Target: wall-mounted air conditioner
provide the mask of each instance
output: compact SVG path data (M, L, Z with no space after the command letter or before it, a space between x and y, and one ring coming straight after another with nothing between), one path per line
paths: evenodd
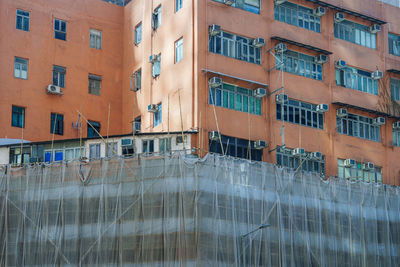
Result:
M219 140L219 133L216 131L213 131L209 132L209 139L213 141L215 141Z
M310 152L310 157L313 159L317 160L321 160L322 158L322 153L320 152L312 152L311 154Z
M371 77L372 79L377 80L383 78L383 72L378 70L375 71L371 73Z
M292 155L295 156L302 156L302 157L306 155L305 150L302 148L296 148L292 150Z
M336 113L337 117L342 118L347 116L348 114L346 109L345 108L341 108L337 110Z
M55 94L60 95L62 94L61 89L61 87L57 86L50 84L52 85L48 85L47 88L47 93L51 94Z
M316 58L315 56L315 62L321 64L322 64L327 62L327 56L322 54L320 56L319 54Z
M265 39L260 37L253 39L252 44L255 47L260 48L264 46L265 44Z
M320 6L313 10L313 14L316 16L319 16L320 17L326 14L326 12L325 8Z
M277 95L276 96L276 102L280 104L284 104L284 103L288 102L288 99L289 101L288 95L284 94L279 94Z
M392 125L393 129L396 130L400 130L400 121L396 121L398 122L394 122Z
M215 36L219 34L221 31L221 27L219 25L213 24L209 27L209 33L211 36Z
M279 43L279 44L275 46L275 53L284 53L287 49L287 48L286 44L282 43Z
M158 110L158 106L155 104L152 104L148 105L147 111L153 113L157 112Z
M374 33L373 34L377 33L381 31L381 26L377 24L375 24L369 27L369 29L370 33Z
M209 79L209 86L213 88L214 88L218 87L222 85L222 79L218 77L213 77Z
M384 117L378 117L374 119L373 120L373 124L377 126L385 125L386 121Z
M352 167L356 165L356 161L353 159L346 159L344 162L344 167Z
M342 69L346 67L346 61L342 60L339 60L335 62L335 67L339 69Z
M334 17L334 21L337 23L339 23L343 21L344 19L344 14L339 12L335 14Z
M363 165L363 169L366 170L374 170L375 168L375 167L374 163L370 162L365 163Z
M226 5L231 6L236 3L236 0L225 0L222 2Z
M257 149L262 149L266 148L266 142L262 140L258 140L254 142L254 148Z
M266 96L266 89L262 88L257 88L257 89L253 91L253 95L256 97L261 98L265 96Z
M319 104L318 106L317 104L316 110L318 113L322 113L327 112L329 108L327 104Z

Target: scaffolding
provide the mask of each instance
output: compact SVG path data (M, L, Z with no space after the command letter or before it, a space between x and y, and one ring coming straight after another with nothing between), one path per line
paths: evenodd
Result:
M271 164L251 161L210 154L201 159L179 153L174 154L146 157L103 159L86 163L81 162L44 164L12 168L8 166L0 167L0 266L226 266L400 266L400 188L332 178L326 181L310 173L279 168Z

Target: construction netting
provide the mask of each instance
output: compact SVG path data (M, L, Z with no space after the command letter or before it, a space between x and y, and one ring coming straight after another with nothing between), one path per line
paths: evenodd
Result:
M279 168L271 164L242 160L214 155L208 155L201 160L189 155L177 153L172 155L145 157L104 159L87 163L76 162L35 165L16 168L7 165L0 168L0 266L237 266L400 266L400 207L399 188L331 178L325 181L312 174Z

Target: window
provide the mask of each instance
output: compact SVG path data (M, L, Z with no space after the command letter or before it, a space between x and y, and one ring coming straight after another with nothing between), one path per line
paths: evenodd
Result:
M162 138L160 139L159 140L159 151L162 152L170 152L171 150L171 138Z
M22 154L21 151L21 146L17 146L19 147L10 147L10 154L9 163L14 165L29 164L31 161L31 147L23 147L22 150Z
M256 161L262 161L262 149L254 149L254 141L250 141L245 139L241 139L227 136L221 135L222 145L225 155L227 155L240 158L249 159ZM220 140L218 139L217 141L209 140L209 148L210 152L222 154Z
M231 84L223 83L222 86L215 88L209 87L209 104L231 109L257 115L261 115L261 99L253 96L253 91L248 89L237 86Z
M180 38L179 40L175 42L175 63L176 63L180 62L183 58L183 38Z
M113 157L118 155L118 142L108 142L110 143L106 144L106 157Z
M306 152L306 155L301 157L301 170L317 173L321 176L325 176L325 158L324 154L320 159L313 158L309 152ZM292 155L292 149L284 148L279 148L276 153L277 165L289 168L298 169L300 166L300 157L298 156Z
M53 68L53 85L58 86L64 88L65 86L65 80L66 68L54 65Z
M54 22L54 36L57 40L58 39L66 41L66 22L62 20L58 19L55 19Z
M90 46L91 48L100 49L102 48L102 32L98 30L92 29L90 29Z
M356 90L371 94L378 95L379 90L378 89L378 80L371 79L371 72L365 71L347 66L341 70L336 68L335 72L336 82L337 85Z
M153 62L152 60L152 77L155 78L159 76L161 72L161 54L160 54L158 55L157 55L155 59L154 60Z
M154 151L154 140L142 140L142 147L143 153L153 153Z
M178 12L181 8L182 10L183 4L183 0L175 0L175 11Z
M89 74L88 81L89 81L88 86L89 94L98 95L98 97L101 93L101 84L102 78L99 76L91 74Z
M14 77L24 79L26 80L27 79L28 67L28 60L23 58L15 57L14 68Z
M64 118L62 114L51 113L51 118L50 133L59 135L63 135L63 118Z
M338 159L338 177L340 178L349 179L353 181L363 181L368 183L372 182L373 183L382 184L382 168L378 167L376 167L372 170L365 169L364 167L364 163L358 162L354 166L350 167L345 167L344 165L344 161L346 161L342 159Z
M130 156L134 154L134 145L132 139L122 139L121 141L122 155L126 156Z
M290 99L289 99L287 103L283 104L276 103L276 114L277 120L283 120L292 123L319 129L323 129L324 125L324 114L316 112L316 105L311 104Z
M99 159L101 156L100 151L101 147L100 143L96 144L90 144L89 147L89 158L92 159Z
M131 77L130 86L131 90L136 92L137 91L141 89L141 79L142 73L141 69L138 69Z
M74 147L76 148L66 148L65 151L65 159L68 160L81 159L79 158L85 157L85 155L84 148Z
M160 102L157 106L157 110L154 114L154 127L158 126L162 121L162 105Z
M60 161L64 160L64 150L56 149L58 150L50 151L45 151L45 162L47 162ZM55 153L52 153L53 152Z
M141 43L142 39L142 23L140 23L135 27L134 36L134 41L135 45L139 45L137 44Z
M368 26L363 25L349 21L345 20L339 23L334 22L334 33L335 37L340 39L373 49L376 49L376 34L370 32Z
M392 98L393 100L400 101L400 80L392 78L390 81L391 93Z
M393 145L396 146L400 147L400 130L396 129L393 129Z
M244 0L240 1L236 1L232 6L237 8L245 10L256 14L260 14L260 0ZM224 3L224 0L215 0L213 1Z
M25 128L25 108L16 106L12 106L12 124L10 124L14 127Z
M16 29L22 30L25 31L29 31L30 18L30 14L28 11L20 10L17 9L16 12Z
M322 80L323 76L322 75L322 64L316 63L315 61L315 57L293 51L287 50L283 55L283 63L284 63L282 67L285 72L287 72L313 79L318 80ZM276 58L276 64L277 66L281 63L280 59ZM277 67L277 69L280 69L281 67Z
M397 55L395 56L400 56L400 35L397 35L389 33L388 35L389 53L390 54Z
M141 116L139 116L135 118L134 122L135 132L140 132L141 130Z
M278 5L276 3L274 6L274 16L276 20L302 28L319 33L321 32L321 17L313 15L313 9L304 7L290 2L286 2Z
M380 126L373 125L373 118L370 118L349 113L346 117L341 118L337 117L337 127L338 133L365 139L378 142L380 141Z
M87 125L87 137L89 138L94 137L98 137L101 135L99 135L101 127L101 124L98 122L93 121L89 121L89 123Z
M161 5L157 7L154 11L152 17L152 24L153 30L154 30L158 29L161 25Z
M254 47L252 44L252 39L244 37L225 32L221 32L214 36L209 35L209 48L211 52L233 58L248 62L257 64L261 64L261 48Z

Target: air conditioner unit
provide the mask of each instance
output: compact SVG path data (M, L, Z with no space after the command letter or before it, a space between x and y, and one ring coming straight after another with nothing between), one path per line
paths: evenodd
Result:
M266 142L262 140L258 140L254 142L254 148L257 149L262 149L266 148Z
M334 17L334 21L337 23L339 23L343 21L344 19L344 14L339 12L335 14Z
M356 165L356 161L353 159L346 159L344 162L344 167L352 167Z
M209 132L209 138L211 141L215 141L219 140L219 133L216 131L213 131Z
M284 104L284 103L288 102L288 95L284 94L279 94L277 95L276 96L276 102L280 104Z
M374 170L375 168L374 163L370 162L365 163L363 165L363 169L366 170Z
M345 68L346 66L346 61L342 60L337 61L335 63L335 67L339 69Z
M284 3L288 0L276 0L274 1L276 5L279 5Z
M150 56L149 59L149 63L153 63L159 59L159 55L156 55L154 54Z
M234 4L235 4L236 0L224 0L224 4L230 6Z
M147 111L153 113L157 112L158 110L158 106L155 104L152 104L148 105Z
M374 119L373 120L373 125L378 126L385 125L386 120L385 119L384 117L378 117Z
M400 121L396 121L398 122L394 122L392 125L393 129L398 130L400 130Z
M321 55L323 54L319 55L316 57L315 58L315 62L321 64L328 62L327 61L327 56L325 55Z
M348 114L346 109L345 108L341 108L337 110L336 113L337 117L342 118L347 116Z
M122 139L121 142L121 146L131 146L133 144L132 139Z
M322 158L322 153L320 152L314 152L310 153L311 158L317 160L321 160Z
M222 79L218 77L213 77L209 79L209 86L213 88L214 88L218 87L222 85Z
M292 155L295 156L305 156L306 154L304 149L302 148L296 148L292 150Z
M255 47L260 48L264 46L265 44L265 39L260 37L253 39L252 44Z
M324 7L317 7L317 8L313 10L313 14L316 16L319 16L320 17L326 14L326 11Z
M278 43L280 44L276 45L275 49L275 53L284 53L287 49L287 48L286 44L282 43Z
M261 98L265 96L266 96L266 89L262 88L257 88L257 89L253 91L253 95L256 97Z
M317 104L316 110L318 113L322 113L327 112L329 108L327 104L319 104L318 106Z
M373 25L369 27L370 34L371 33L373 33L374 34L381 31L381 26L377 24L373 24Z
M221 31L221 27L218 25L214 24L210 26L209 29L209 33L211 36L215 36L219 34Z
M61 89L59 86L52 85L48 85L47 88L47 93L54 94L62 95L60 94L62 94Z
M383 72L378 70L375 71L371 73L371 77L372 79L377 80L383 78Z

